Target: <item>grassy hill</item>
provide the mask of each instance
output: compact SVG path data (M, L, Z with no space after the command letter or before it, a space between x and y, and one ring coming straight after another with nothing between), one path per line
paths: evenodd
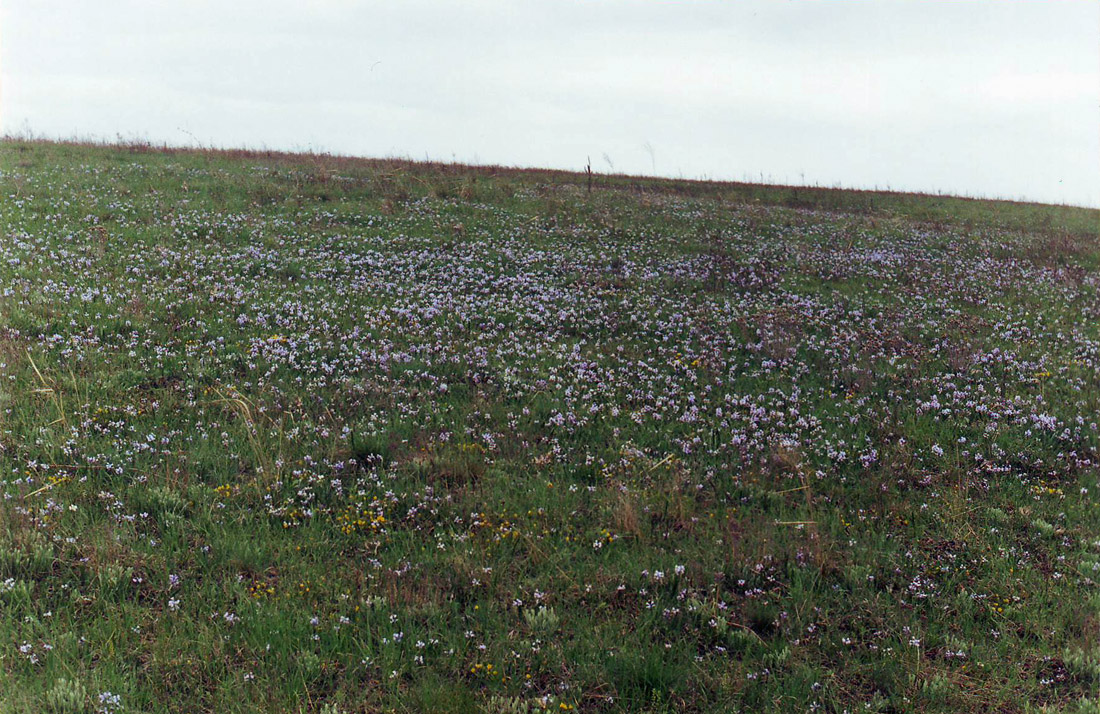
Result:
M1100 211L914 195L595 176L562 173L240 152L196 152L7 141L0 144L0 712L419 712L1096 711L1100 661Z

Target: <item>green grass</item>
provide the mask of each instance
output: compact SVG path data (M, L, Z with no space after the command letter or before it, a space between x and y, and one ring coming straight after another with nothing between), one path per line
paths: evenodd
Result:
M5 140L0 149L0 712L364 712L1095 711L1100 694L1100 247L1097 210L902 194L600 176L589 192L584 175L247 152L201 152Z

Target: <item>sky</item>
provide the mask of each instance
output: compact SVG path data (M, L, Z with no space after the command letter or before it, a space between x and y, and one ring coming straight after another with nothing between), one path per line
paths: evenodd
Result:
M577 169L636 174L934 192L1100 206L1100 3L1093 0L865 0L727 0L723 1L555 0L216 0L0 0L0 132L58 138L138 139L167 144L325 151L341 154Z

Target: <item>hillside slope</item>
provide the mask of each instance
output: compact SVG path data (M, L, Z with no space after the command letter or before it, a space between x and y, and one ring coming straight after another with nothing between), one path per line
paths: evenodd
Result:
M583 175L270 154L184 152L6 141L0 155L0 711L141 712L608 711L1071 711L1100 684L1100 432L1100 211L895 194L598 177L590 192Z

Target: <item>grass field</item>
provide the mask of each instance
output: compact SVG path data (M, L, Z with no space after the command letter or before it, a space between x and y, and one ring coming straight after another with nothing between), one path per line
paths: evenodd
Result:
M1100 211L884 193L598 177L589 192L584 175L238 152L163 151L8 140L0 145L0 712L493 712L1096 712L1100 692Z

